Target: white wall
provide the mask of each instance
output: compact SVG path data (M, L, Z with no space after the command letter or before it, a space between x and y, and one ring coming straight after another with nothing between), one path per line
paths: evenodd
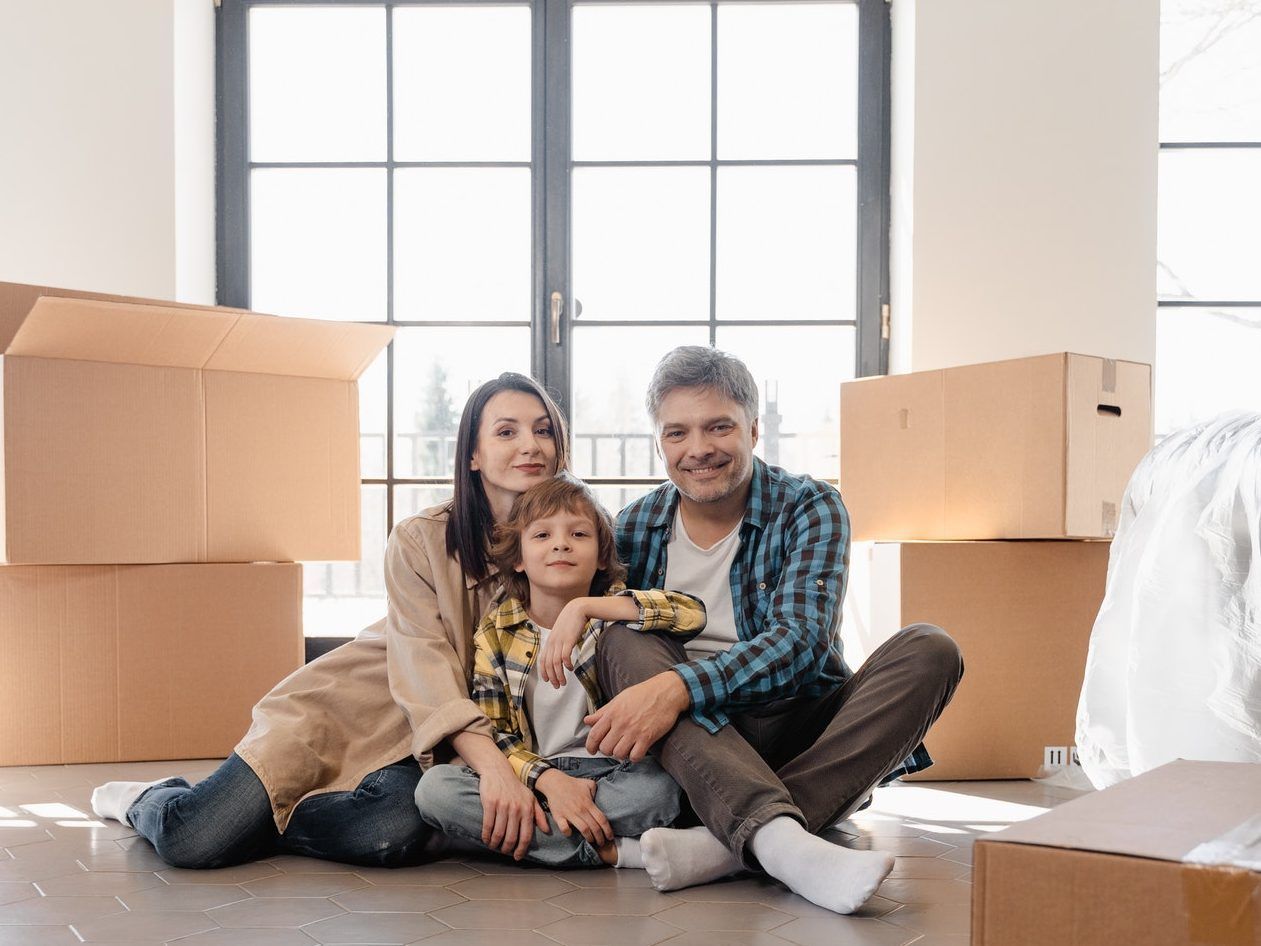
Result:
M53 2L0 1L0 279L212 303L214 291L213 116L213 0L57 0Z
M1155 259L1159 0L893 0L892 303L891 372L901 372L1065 350L1151 362L1155 353Z

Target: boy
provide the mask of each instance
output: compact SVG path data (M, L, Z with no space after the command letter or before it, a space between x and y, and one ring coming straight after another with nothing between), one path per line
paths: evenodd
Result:
M617 560L611 519L580 480L564 474L530 489L517 499L507 521L498 526L491 556L504 579L505 599L485 615L474 637L473 697L494 726L498 743L522 782L544 797L549 814L548 828L537 831L525 859L555 867L642 867L636 838L646 830L671 823L679 812L679 786L649 757L635 764L589 753L584 747L589 728L584 720L601 702L595 672L596 643L605 622L623 622L634 630L667 632L688 639L705 628L705 608L699 599L673 591L628 591L620 584L626 572ZM415 792L422 818L446 834L481 845L483 817L476 772L458 765L437 765L426 772Z

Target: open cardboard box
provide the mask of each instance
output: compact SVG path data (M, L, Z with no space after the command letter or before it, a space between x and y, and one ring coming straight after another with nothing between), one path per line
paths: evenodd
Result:
M1151 369L1148 365L1065 353L848 382L841 386L840 490L851 516L854 540L973 540L1023 538L1108 538L1114 534L1122 496L1130 475L1151 445Z
M143 566L0 566L0 766L224 757L249 728L252 706L275 684L303 664L301 565L296 564L200 564Z
M1097 793L1089 794L978 841L973 849L972 946L1185 946L1261 946L1261 764L1184 761L1179 760Z
M3 443L0 460L0 561L28 564L92 564L331 560L359 558L360 507L357 379L393 336L393 327L265 316L234 309L188 306L0 283L0 331Z

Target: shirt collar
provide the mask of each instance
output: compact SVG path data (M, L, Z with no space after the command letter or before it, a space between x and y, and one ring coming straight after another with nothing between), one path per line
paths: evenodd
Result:
M494 622L497 630L503 631L517 628L529 620L526 610L522 604L515 598L507 597L494 610Z

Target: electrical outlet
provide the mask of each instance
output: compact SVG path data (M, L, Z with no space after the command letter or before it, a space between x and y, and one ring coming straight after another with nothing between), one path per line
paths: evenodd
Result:
M1064 767L1067 763L1069 752L1069 747L1059 746L1049 746L1044 748L1044 767L1048 769L1059 768Z
M1069 747L1069 766L1080 768L1081 764L1080 757L1076 745Z

